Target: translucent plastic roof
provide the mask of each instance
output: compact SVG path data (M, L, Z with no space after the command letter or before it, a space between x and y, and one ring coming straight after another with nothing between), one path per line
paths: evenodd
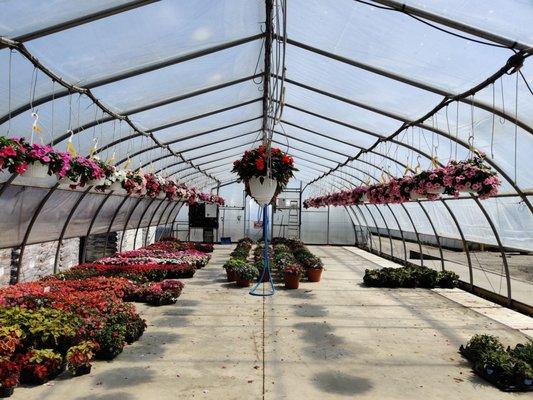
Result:
M231 164L244 150L256 146L270 127L273 143L294 155L300 171L295 175L309 193L320 193L378 180L384 171L395 177L416 163L429 168L433 157L443 164L450 160L467 158L472 147L487 153L487 162L501 175L503 199L486 203L490 215L498 210L512 220L512 207L498 207L498 201L514 201L532 212L533 170L533 66L531 60L533 41L533 3L529 0L371 0L229 0L69 1L4 0L0 17L0 135L31 136L32 112L37 112L42 130L40 140L64 149L71 130L79 153L88 153L97 139L99 156L123 166L129 157L134 165L177 177L189 184L212 188L232 181ZM533 226L531 215L520 218L527 230ZM274 116L272 110L282 104L281 112Z

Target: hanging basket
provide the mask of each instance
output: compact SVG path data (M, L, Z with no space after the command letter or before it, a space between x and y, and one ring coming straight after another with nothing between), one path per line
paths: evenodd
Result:
M122 190L122 183L123 182L115 181L107 188L112 191L118 192Z
M427 192L431 194L437 194L441 195L443 194L445 189L443 188L445 187L442 187L438 189L428 189Z
M99 179L92 179L88 181L87 180L87 185L95 187L104 185L105 183L106 177Z
M265 205L270 203L276 193L277 185L277 180L273 179L263 176L259 177L252 177L248 182L249 193L251 197L253 197L257 203L261 206Z
M29 164L26 171L22 174L26 177L31 178L49 178L50 176L48 173L49 168L48 165L44 165L39 162L36 162Z

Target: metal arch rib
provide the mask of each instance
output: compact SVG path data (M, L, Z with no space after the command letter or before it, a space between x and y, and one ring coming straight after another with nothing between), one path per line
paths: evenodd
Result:
M125 79L140 75L146 73L201 57L260 39L265 35L263 33L255 35L229 42L203 50L176 57L146 66L131 70L124 73L87 83L79 89L89 90ZM34 100L32 103L29 102L17 108L7 115L0 117L0 124L3 124L9 117L13 118L22 113L29 110L32 106L36 107L43 104L69 95L72 91L68 89L60 91L53 94L43 96ZM0 40L0 46L9 47L13 47L9 42L16 43L22 47L22 42L14 40ZM64 82L53 78L50 75L50 78L59 82Z
M117 6L102 10L86 15L66 21L53 25L31 32L18 36L12 39L19 42L25 42L43 37L52 34L56 33L78 26L111 16L154 3L161 1L159 0L135 0ZM0 45L0 50L6 47L5 45Z
M416 16L469 34L475 36L500 44L509 48L514 48L518 50L531 50L531 45L521 43L505 37L462 23L456 20L452 20L448 18L411 6L405 4L394 0L370 0L373 2L390 7L399 12L415 15Z
M427 83L421 82L402 75L397 74L391 71L382 69L369 64L354 60L290 39L287 39L287 43L299 48L354 67L382 76L429 92L447 97L453 97L455 94ZM474 106L497 115L511 122L516 124L529 133L533 134L533 128L521 120L517 120L515 116L510 115L502 109L494 108L490 105L486 104L474 99L469 100L461 99L459 101L466 104ZM286 82L300 86L301 83L286 78Z

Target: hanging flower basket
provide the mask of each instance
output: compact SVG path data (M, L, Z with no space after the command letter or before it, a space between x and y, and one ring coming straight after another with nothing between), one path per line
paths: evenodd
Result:
M261 205L269 204L276 200L277 195L287 186L289 181L297 170L294 166L293 158L283 152L278 148L271 148L269 152L265 146L260 146L256 149L244 152L242 159L234 161L232 172L239 176L239 181L244 181L247 194L254 198Z
M35 178L47 178L51 176L48 173L49 169L48 165L44 165L39 162L35 162L30 164L29 164L26 171L23 175L26 177Z
M277 186L277 180L262 176L260 177L253 177L248 181L249 191L250 196L254 198L258 204L262 206L271 202L276 192Z

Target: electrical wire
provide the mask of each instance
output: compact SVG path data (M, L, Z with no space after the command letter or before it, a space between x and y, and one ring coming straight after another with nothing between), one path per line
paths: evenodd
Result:
M354 0L354 1L380 9L398 12L406 15L422 23L440 31L459 38L480 44L501 48L513 50L513 47L500 44L472 38L446 29L442 27L427 21L424 19L416 16L402 9L401 10L397 9L397 8L379 5L362 0Z

